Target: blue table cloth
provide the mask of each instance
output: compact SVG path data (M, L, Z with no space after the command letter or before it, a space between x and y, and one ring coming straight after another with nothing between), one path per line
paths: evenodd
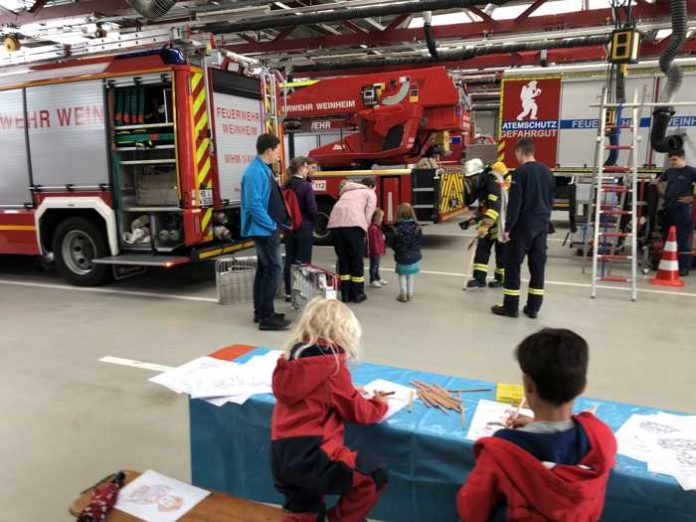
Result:
M427 408L419 401L415 401L412 413L404 409L379 425L349 427L346 433L347 446L359 450L366 449L386 460L389 472L389 486L370 516L377 520L405 522L441 522L457 520L455 501L457 491L474 465L473 442L466 440L469 423L479 399L495 400L495 383L447 376L365 363L352 367L353 381L360 386L380 378L404 384L417 380L439 384L448 389L489 387L491 392L462 394L467 408L467 421L462 427L460 415ZM255 395L242 406L230 404L218 408L202 400L191 399L189 404L192 481L194 485L264 502L282 504L283 500L274 488L270 468L270 423L274 400L272 395ZM685 492L673 478L648 472L645 463L619 455L609 483L603 521L696 521L696 491ZM657 410L627 404L580 398L577 403L577 411L598 406L597 415L615 431L634 413L647 414ZM258 348L235 360L241 362L268 350Z

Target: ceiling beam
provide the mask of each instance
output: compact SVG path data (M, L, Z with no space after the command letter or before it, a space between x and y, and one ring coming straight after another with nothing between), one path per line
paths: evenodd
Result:
M495 25L485 21L479 22L434 26L433 29L436 39L457 39L462 40L480 38L484 35L490 36L512 34L522 32L546 31L559 28L563 29L604 26L611 17L611 9L598 9L575 13L530 17L521 27L517 20L500 20ZM314 38L297 38L289 39L276 45L265 43L228 46L228 49L241 54L254 53L303 52L308 49L325 49L347 47L363 44L371 48L403 42L422 42L423 33L421 28L407 29L390 28L390 23L386 30L381 32L373 31L361 36L353 34L338 35ZM664 17L669 14L669 5L659 3L634 7L633 14L638 21ZM696 12L696 0L687 0L689 12Z
M400 69L430 67L436 65L445 66L449 69L483 69L499 69L524 66L541 66L541 51L521 51L521 52L480 56L468 60L444 62L410 66L406 65L351 69L350 75L366 74ZM547 54L547 63L557 65L587 62L600 62L606 60L606 50L604 46L592 46L588 47L569 49L548 49ZM656 44L642 43L640 53L641 58L655 58L660 54L664 45ZM302 76L313 77L336 76L341 74L334 70L332 71L319 71L303 72ZM696 54L696 39L685 42L682 54Z
M369 33L369 31L351 21L344 21L342 25L348 28L353 32L357 34L365 34Z
M392 19L384 29L385 32L390 32L394 30L399 28L404 22L413 16L409 14L402 14L397 16L393 19Z
M474 6L467 8L467 10L480 18L484 21L492 24L496 24L498 22L492 18L489 14L477 7Z
M111 16L131 9L125 0L85 0L85 1L51 7L45 7L33 13L26 11L21 11L15 14L4 13L0 13L0 25L9 24L21 25L50 19L63 18L67 18L94 14L107 15Z
M535 0L528 8L517 17L516 21L519 22L526 20L536 10L548 0Z

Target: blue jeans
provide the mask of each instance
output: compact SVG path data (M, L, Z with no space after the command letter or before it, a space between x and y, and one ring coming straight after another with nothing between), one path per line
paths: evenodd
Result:
M266 236L254 237L257 259L257 266L254 283L254 316L260 320L267 319L274 315L274 300L277 290L282 268L281 261L280 236L277 230L272 235Z
M380 256L374 256L370 258L370 265L369 269L370 279L370 283L381 280L381 277L379 273L380 260Z

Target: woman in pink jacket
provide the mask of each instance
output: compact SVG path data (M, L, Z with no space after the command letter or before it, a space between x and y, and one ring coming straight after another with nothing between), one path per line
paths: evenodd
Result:
M364 289L364 264L363 260L366 234L376 207L377 199L374 190L374 180L366 179L361 183L347 181L341 186L339 199L332 209L327 227L331 230L334 247L338 258L338 268L340 279L341 298L343 302L351 302L359 303L366 300Z

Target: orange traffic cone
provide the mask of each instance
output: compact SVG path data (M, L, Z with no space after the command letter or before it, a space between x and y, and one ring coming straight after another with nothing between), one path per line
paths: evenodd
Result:
M671 226L668 235L659 264L657 273L655 277L651 278L650 284L664 286L683 287L684 283L679 277L679 271L678 250L676 240L676 230L675 226Z

